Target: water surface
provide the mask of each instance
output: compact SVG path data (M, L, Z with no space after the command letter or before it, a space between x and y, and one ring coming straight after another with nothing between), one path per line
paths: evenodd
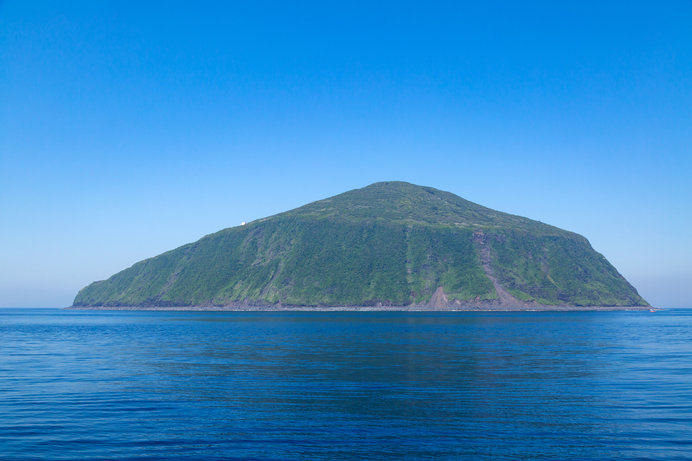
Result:
M391 313L385 312L258 312L244 313L87 311L0 309L0 458L4 460L165 459L692 459L692 310L675 309L656 312Z

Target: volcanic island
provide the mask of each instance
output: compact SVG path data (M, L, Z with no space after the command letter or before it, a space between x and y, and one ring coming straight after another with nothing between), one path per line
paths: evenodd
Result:
M403 182L381 182L305 205L299 208L210 234L199 240L145 260L80 290L71 307L89 309L213 310L419 310L447 311L538 310L634 310L651 308L632 285L581 235L530 219L489 209L448 192Z

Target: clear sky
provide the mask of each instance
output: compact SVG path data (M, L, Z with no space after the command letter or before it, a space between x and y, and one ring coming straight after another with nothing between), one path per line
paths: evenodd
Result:
M692 0L600 2L340 2L214 2L54 1L0 0L0 241L0 306L68 306L79 289L146 258L198 239L206 234L382 180L401 180L446 190L483 205L550 223L585 235L651 303L664 307L692 307Z

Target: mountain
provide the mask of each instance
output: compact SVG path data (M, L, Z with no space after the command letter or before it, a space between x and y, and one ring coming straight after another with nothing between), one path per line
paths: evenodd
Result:
M225 229L184 246L140 262L103 281L94 282L77 293L73 307L120 307L225 306L234 308L304 306L418 306L423 308L494 309L525 309L550 307L648 306L648 304L602 255L594 251L585 237L540 222L486 208L444 191L402 182L380 182L237 227Z

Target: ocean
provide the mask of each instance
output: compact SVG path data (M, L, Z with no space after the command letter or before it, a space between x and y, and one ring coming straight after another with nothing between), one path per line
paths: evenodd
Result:
M54 309L0 309L0 460L173 460L472 459L692 459L692 310L670 309L654 312L451 312L193 312L81 311Z

